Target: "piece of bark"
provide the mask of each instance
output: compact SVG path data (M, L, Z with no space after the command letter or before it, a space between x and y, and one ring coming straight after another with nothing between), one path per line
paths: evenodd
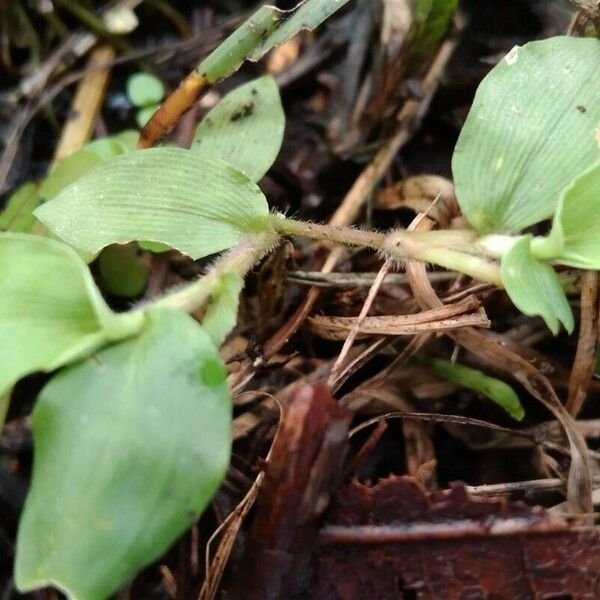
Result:
M492 599L496 600L568 598L575 600L600 598L600 536L594 528L572 528L565 519L548 514L545 510L502 499L471 498L460 484L447 491L428 493L415 479L408 477L392 477L371 487L355 483L339 492L329 524L321 530L310 592L307 596L295 596L325 600L394 599L411 598L443 600Z
M249 600L265 600L287 598L306 582L306 569L318 535L318 518L328 505L330 496L338 480L346 450L351 414L337 404L325 384L303 385L293 394L283 416L265 472L265 480L257 501L257 512L245 551L240 573L235 577L235 588L229 597Z

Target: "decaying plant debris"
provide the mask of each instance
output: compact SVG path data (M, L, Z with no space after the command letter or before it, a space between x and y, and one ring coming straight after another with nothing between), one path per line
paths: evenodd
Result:
M333 244L329 241L283 242L248 275L235 328L221 348L229 387L233 392L233 449L228 473L208 508L174 544L117 593L124 598L492 598L599 598L600 543L594 523L599 494L597 466L600 429L597 412L598 272L560 267L558 275L575 315L575 333L554 336L541 318L520 313L496 282L429 267L426 253L421 262L392 260L388 255ZM82 11L66 0L46 9L8 0L0 8L0 61L8 82L0 103L3 117L0 190L8 193L27 181L36 180L90 140L134 127L135 110L123 96L127 77L138 70L153 72L174 92L142 130L138 145L146 148L165 138L182 147L210 145L211 109L236 87L225 120L238 124L261 110L263 87L253 87L257 77L268 71L279 85L287 118L285 133L271 130L269 136L283 135L283 146L273 167L252 173L269 201L269 208L307 222L354 228L357 238L372 230L461 230L465 226L451 177L450 156L477 87L490 68L516 44L560 34L595 36L600 23L598 3L526 0L446 2L437 17L440 26L427 36L413 0L350 0L337 12L321 1L323 26L312 16L297 26L288 2L277 3L280 10L263 9L255 23L245 21L262 2L91 2ZM13 568L17 528L31 476L31 410L47 375L30 375L15 385L0 442L0 589L6 598L16 597ZM122 311L138 300L148 303L195 278L211 264L197 248L183 248L194 260L173 250L160 253L143 244L112 247L91 270L111 309ZM211 320L210 334L219 346L233 325L214 308L242 285L235 279L185 308L198 320ZM0 214L0 229L44 234L44 226L32 216L31 198L24 193L17 206ZM211 52L241 24L255 36L253 46L214 61ZM130 357L116 345L96 358L121 368ZM50 382L43 396L51 401L69 386ZM115 284L115 265L127 264L128 285ZM147 349L149 373L160 365L160 352ZM134 318L111 340L127 339L136 326ZM147 335L147 345L167 320L161 316ZM0 418L11 395L0 388ZM49 589L31 593L36 598L59 597ZM578 104L573 110L584 117L589 107ZM47 370L65 365L55 356ZM251 244L244 259L252 270Z

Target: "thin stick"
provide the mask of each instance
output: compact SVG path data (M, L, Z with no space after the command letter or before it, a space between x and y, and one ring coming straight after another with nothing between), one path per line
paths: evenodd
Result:
M346 339L339 355L334 364L327 382L331 387L336 380L346 358L359 332L361 325L368 314L382 284L392 265L392 261L388 259L382 266L377 275L370 289L367 297L364 303L360 313Z
M111 62L115 55L114 47L104 45L97 48L92 52L87 63L87 69L89 69L79 83L71 105L70 115L63 128L60 139L53 158L53 165L57 164L73 152L79 149L91 138L96 120L101 109L110 72L108 68L96 68Z

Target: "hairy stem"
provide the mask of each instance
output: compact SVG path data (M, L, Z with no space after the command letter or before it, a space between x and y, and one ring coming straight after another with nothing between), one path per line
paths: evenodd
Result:
M234 272L244 277L264 255L268 253L278 240L274 235L267 236L250 238L223 255L207 273L191 283L174 291L151 303L151 307L163 307L182 310L190 313L203 307L210 298L222 275L229 272Z
M502 287L499 267L496 263L479 254L480 250L477 245L478 234L471 230L439 230L427 232L398 231L387 234L359 230L347 227L337 227L307 223L286 218L282 215L272 215L272 227L282 235L300 236L334 243L373 248L382 252L388 257L398 260L409 259L432 263Z
M337 244L342 244L363 247L367 247L375 249L382 250L385 244L386 235L381 233L369 231L365 231L347 227L316 224L287 218L280 214L276 214L271 216L271 224L278 233L284 235L305 237Z

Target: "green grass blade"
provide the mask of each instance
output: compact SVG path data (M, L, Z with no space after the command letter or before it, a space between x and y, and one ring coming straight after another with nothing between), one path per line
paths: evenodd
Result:
M500 380L489 376L478 370L441 359L434 359L429 364L432 371L437 375L447 380L484 395L507 412L513 418L520 421L524 417L525 413L518 396L512 387Z

